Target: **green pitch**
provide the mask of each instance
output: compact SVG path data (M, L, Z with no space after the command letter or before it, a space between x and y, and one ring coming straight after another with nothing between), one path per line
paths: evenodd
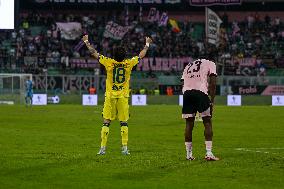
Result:
M218 162L206 162L202 159L205 155L203 133L203 126L199 122L194 131L194 154L197 159L191 162L185 160L185 156L183 136L184 122L181 118L179 106L163 105L156 105L144 107L131 107L131 118L129 122L129 139L130 156L124 156L120 154L120 130L118 122L112 122L106 156L96 156L100 144L101 113L101 107L85 107L74 105L53 106L26 108L22 106L0 106L0 188L6 189L13 188L77 188L108 189L119 188L123 189L172 188L191 188L195 189L208 188L270 189L283 188L284 184L284 108L264 106L236 107L229 107L219 106L215 108L214 129L214 154L222 159Z

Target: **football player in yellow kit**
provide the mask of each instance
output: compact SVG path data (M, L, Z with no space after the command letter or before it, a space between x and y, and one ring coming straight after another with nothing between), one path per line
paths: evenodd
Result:
M93 46L89 43L88 39L88 35L84 35L82 39L86 45L93 57L99 60L100 63L105 67L107 74L106 85L105 100L103 110L103 116L104 120L103 125L101 131L101 147L98 153L100 155L104 155L106 152L106 146L109 133L109 128L111 121L117 118L120 122L121 127L122 147L122 154L129 155L128 146L127 148L128 140L128 124L127 122L129 118L129 84L132 68L140 62L138 61L145 57L150 45L152 42L151 38L146 37L146 43L143 49L139 54L139 56L136 56L130 59L126 59L126 53L125 49L121 46L115 47L113 58L109 58L102 55L97 52Z

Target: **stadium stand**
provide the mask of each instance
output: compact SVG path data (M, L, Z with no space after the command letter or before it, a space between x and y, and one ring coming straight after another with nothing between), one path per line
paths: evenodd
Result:
M154 39L155 43L149 56L154 57L179 57L192 56L197 57L204 54L208 51L217 55L215 58L220 62L225 58L225 69L223 74L228 75L259 75L261 69L264 75L268 69L268 75L276 75L281 74L283 70L278 69L284 67L283 61L283 46L284 28L282 20L278 17L270 17L268 12L264 19L260 19L258 13L252 13L245 20L229 22L226 21L230 15L222 15L224 22L221 29L221 43L217 49L213 46L207 45L205 41L204 23L196 22L178 22L181 32L177 33L172 30L170 25L162 27L156 23L147 21L147 17L142 22L138 15L133 14L129 19L129 23L135 24L135 28L128 32L121 42L127 44L129 56L137 54L143 45L142 41L145 34L151 35ZM0 31L1 44L0 59L1 71L12 72L28 72L36 74L42 73L44 69L48 68L48 73L55 74L63 73L67 74L82 73L94 73L92 68L79 69L70 65L70 59L75 58L90 58L86 48L81 48L78 52L73 50L79 40L67 40L62 38L56 24L58 22L77 22L81 23L84 33L90 34L92 40L100 52L108 56L112 56L112 48L119 42L103 36L104 29L108 21L112 21L123 25L125 21L124 12L119 12L106 16L91 14L87 14L84 16L74 13L69 13L63 14L59 13L53 14L33 12L31 13L21 12L20 28L12 32L8 31ZM245 63L239 62L244 60L248 61Z

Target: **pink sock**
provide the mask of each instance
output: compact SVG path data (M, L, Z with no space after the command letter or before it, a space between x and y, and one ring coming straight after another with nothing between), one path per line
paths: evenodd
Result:
M207 152L211 152L212 150L212 141L205 141L206 149Z
M191 152L192 150L192 142L185 142L186 150L187 151Z

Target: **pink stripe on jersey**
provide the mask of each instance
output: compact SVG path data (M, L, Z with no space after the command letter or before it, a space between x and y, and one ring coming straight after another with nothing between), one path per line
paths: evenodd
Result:
M217 75L216 70L216 66L214 62L204 59L198 59L193 62L190 62L185 68L183 72L182 79L184 80L183 93L188 90L193 90L193 89L201 91L205 93L206 94L208 94L208 76L212 74L213 74Z

